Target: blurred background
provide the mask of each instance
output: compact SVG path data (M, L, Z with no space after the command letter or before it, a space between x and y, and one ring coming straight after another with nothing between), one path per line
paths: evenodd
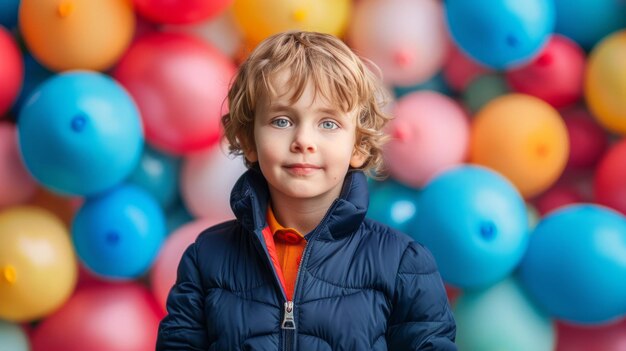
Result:
M0 11L0 350L153 350L159 320L164 316L166 295L174 282L178 259L202 229L233 217L228 202L231 186L245 170L241 159L228 156L220 139L219 118L224 113L227 88L237 66L259 42L271 34L294 28L331 33L343 39L354 51L377 65L392 98L387 110L396 118L387 127L392 139L384 149L389 178L370 182L371 203L368 216L404 231L432 251L445 281L458 325L458 348L471 351L625 351L626 339L626 141L626 2L616 0L99 0L1 0Z

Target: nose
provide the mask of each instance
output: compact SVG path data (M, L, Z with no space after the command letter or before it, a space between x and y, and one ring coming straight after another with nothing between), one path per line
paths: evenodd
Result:
M297 153L311 153L316 151L315 138L313 131L308 128L304 126L301 126L295 130L295 135L290 148L292 152Z

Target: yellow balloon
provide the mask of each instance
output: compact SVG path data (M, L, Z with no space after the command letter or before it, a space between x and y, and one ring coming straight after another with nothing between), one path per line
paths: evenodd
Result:
M602 40L593 50L590 55L586 69L584 90L587 103L593 115L607 130L624 135L626 135L626 67L625 63L626 53L626 30L622 30L611 35Z
M509 179L526 199L543 192L556 181L564 170L569 154L569 141L566 127L560 115L552 106L538 98L522 94L508 94L492 100L478 112L472 124L470 147L470 161L494 169Z
M30 206L16 206L0 211L0 319L16 322L22 322L36 320L49 314L59 307L69 298L75 287L77 278L77 266L73 248L68 231L62 221L46 210Z
M288 30L306 30L326 33L341 37L345 31L348 23L352 0L235 0L233 7L233 12L236 22L242 30L250 46L254 47L264 39L274 34Z
M52 70L59 71L74 69L104 70L110 67L118 60L128 47L133 37L135 26L135 18L131 0L22 0L19 12L19 21L20 29L27 47L36 59L45 66Z

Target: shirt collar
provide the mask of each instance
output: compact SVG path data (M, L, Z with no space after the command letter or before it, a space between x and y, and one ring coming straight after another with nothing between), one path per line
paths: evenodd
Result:
M271 231L274 236L281 233L290 232L294 233L301 237L304 237L300 232L293 228L287 228L282 226L277 220L270 205L268 204L266 217L267 223Z
M365 217L369 200L366 176L361 171L349 171L346 176L340 196L331 206L322 221L318 226L319 230L315 230L305 235L305 239L314 232L318 232L320 240L331 240L340 238L351 233L360 226ZM236 183L231 193L231 209L243 227L260 235L263 228L267 227L267 209L269 202L269 190L266 181L258 167L253 167L243 174Z

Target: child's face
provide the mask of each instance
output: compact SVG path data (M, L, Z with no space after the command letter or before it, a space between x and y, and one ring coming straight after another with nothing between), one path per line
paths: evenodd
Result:
M289 89L289 74L280 72L274 79L274 85L277 89L277 95L270 99L266 96L261 98L256 110L254 127L255 149L246 151L245 155L250 162L258 161L262 172L267 180L273 200L280 197L286 200L321 199L331 201L339 195L343 180L350 166L357 168L363 165L366 159L363 155L355 153L356 123L356 112L346 113L328 103L320 94L315 95L315 87L310 80L301 97L293 104L289 101L291 96Z

